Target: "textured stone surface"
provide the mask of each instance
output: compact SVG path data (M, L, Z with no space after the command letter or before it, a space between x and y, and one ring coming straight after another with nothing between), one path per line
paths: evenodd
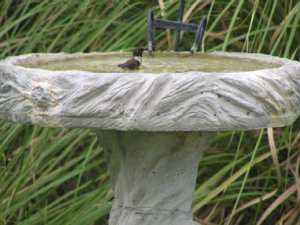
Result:
M293 122L300 113L300 63L284 59L258 54L214 53L220 55L233 56L243 58L250 58L272 63L280 63L282 67L255 71L223 73L217 72L206 73L195 71L180 73L164 73L156 74L135 72L131 73L94 73L82 71L51 71L26 68L17 65L48 60L62 60L67 58L88 56L92 54L34 54L8 58L0 63L0 118L21 123L36 124L53 127L88 127L106 129L129 130L166 131L199 131L234 130L254 129L264 127L282 126Z
M241 130L284 125L292 123L300 113L300 63L284 59L258 54L214 53L220 56L239 57L243 60L253 59L268 63L280 64L280 67L246 72L206 72L194 71L178 73L171 72L159 73L126 72L116 73L95 73L77 70L51 71L34 68L26 68L20 65L33 64L45 61L54 61L95 55L96 54L34 54L8 58L0 62L0 118L21 123L35 124L53 127L82 127L97 128L99 138L105 149L115 195L114 203L109 222L110 225L198 225L192 219L191 205L197 173L197 167L203 152L216 133L208 131L229 130Z
M193 220L191 208L197 173L198 165L204 150L207 148L215 133L213 132L154 132L132 131L106 131L98 130L98 136L105 150L108 165L115 195L113 207L110 216L109 225L198 225Z

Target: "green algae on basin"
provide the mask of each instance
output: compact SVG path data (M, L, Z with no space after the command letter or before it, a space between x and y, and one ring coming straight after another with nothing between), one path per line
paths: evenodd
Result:
M132 57L130 53L124 53L96 54L77 57L71 57L61 60L49 60L51 61L43 60L30 63L26 63L25 67L44 69L56 71L63 70L78 70L103 73L134 72L151 73L174 72L176 73L192 71L209 72L228 72L251 71L263 69L277 68L281 64L260 61L253 59L242 58L208 54L202 54L198 53L191 56L187 51L186 53L164 52L157 53L153 56L148 55L146 51L143 57L143 63L139 70L125 70L118 67L118 64L122 63Z

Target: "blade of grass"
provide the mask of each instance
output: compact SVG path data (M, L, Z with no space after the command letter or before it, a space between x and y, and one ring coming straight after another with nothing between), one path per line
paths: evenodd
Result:
M222 51L226 51L228 44L229 46L229 41L234 25L235 24L239 13L241 9L243 4L244 4L244 0L239 0L238 3L239 1L237 8L236 8L232 18L231 19L230 25L229 26L227 30L226 36L223 44ZM232 0L231 2L235 2L236 1Z
M258 150L260 143L261 145L261 140L264 132L264 128L263 130L262 128L260 134L256 143L256 145L253 151L253 153L250 160L249 165L244 177L242 185L239 192L235 203L231 213L228 220L227 219L226 225L228 225L230 224L234 214L239 202L243 191L245 186L246 181L249 175L250 170L254 163L255 157Z
M257 225L261 225L265 220L271 213L273 211L281 204L293 194L297 191L296 185L292 185L292 186L288 188L286 192L285 192L276 199L267 209L262 215L259 220L257 224Z

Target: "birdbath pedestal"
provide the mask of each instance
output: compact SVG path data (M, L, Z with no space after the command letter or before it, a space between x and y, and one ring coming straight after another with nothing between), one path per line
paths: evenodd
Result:
M197 54L190 56L186 53L158 53L153 57L145 55L142 68L134 71L124 71L116 66L130 57L130 53L115 53L61 54L32 54L8 58L0 62L0 118L22 124L35 124L48 127L74 127L95 128L105 151L114 191L115 197L110 216L109 225L197 225L193 220L191 206L196 180L198 164L204 151L214 137L217 131L230 130L244 130L283 126L292 123L300 113L300 63L284 59L258 54L227 53Z

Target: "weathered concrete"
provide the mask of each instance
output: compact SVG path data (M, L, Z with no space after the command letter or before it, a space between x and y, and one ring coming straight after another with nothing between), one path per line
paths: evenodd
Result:
M112 211L111 211L109 225L198 225L193 220L191 208L197 173L198 165L204 150L208 147L209 143L213 139L215 132L154 132L132 131L108 131L98 130L98 136L106 152L106 156L112 181L115 197Z
M67 58L88 56L94 54L34 54L9 58L0 62L0 118L21 123L36 124L53 127L85 127L120 130L169 131L197 131L242 130L289 125L298 117L300 110L300 63L275 57L257 54L217 53L221 55L239 57L243 59L253 59L282 64L279 68L242 72L221 73L217 72L206 73L195 71L180 73L164 73L156 74L135 72L131 73L94 73L82 71L50 71L39 69L26 68L17 65L41 61L62 60Z
M221 56L238 57L242 60L253 59L282 65L276 68L257 70L245 72L206 72L194 71L178 73L171 72L163 73L122 72L108 73L95 73L75 70L57 71L22 67L28 63L34 63L95 55L96 54L33 54L9 58L0 62L0 118L20 123L36 124L51 127L77 127L96 128L101 142L104 146L115 193L115 199L109 225L197 225L192 219L191 206L198 164L203 152L214 136L214 131L227 130L246 130L267 127L283 126L292 123L300 114L300 63L275 57L258 54L214 53Z

